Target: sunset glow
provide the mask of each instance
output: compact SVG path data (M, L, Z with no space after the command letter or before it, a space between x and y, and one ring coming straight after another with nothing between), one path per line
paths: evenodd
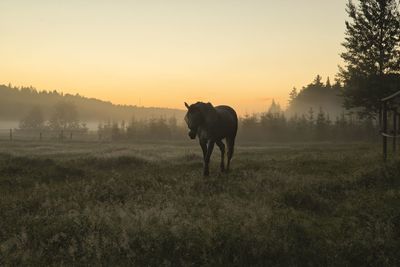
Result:
M185 1L181 0L157 1L108 1L102 0L72 1L33 1L1 1L0 32L2 39L0 53L0 84L12 84L18 86L33 86L39 89L55 90L107 100L120 104L177 108L183 109L183 102L209 101L215 104L231 104L241 114L264 111L273 98L282 104L286 105L288 93L293 86L300 87L307 84L318 74L333 79L341 62L339 55L343 38L346 1L319 0L247 1Z

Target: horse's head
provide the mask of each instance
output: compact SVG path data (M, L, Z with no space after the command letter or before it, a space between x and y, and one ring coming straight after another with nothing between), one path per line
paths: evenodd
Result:
M196 137L197 131L199 127L203 122L203 117L200 109L197 104L189 105L185 102L185 105L188 110L185 117L185 122L186 122L189 129L189 133L188 134L191 139L195 139Z
M206 124L206 123L210 121L210 119L214 117L215 110L211 103L206 103L198 102L194 104L190 105L188 105L185 101L185 105L188 110L186 115L185 117L185 121L187 124L189 129L189 133L188 134L191 139L195 139L199 127Z

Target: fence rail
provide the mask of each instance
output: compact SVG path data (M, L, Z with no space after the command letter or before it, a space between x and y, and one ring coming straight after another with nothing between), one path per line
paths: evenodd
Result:
M392 150L394 155L396 155L398 143L396 138L400 137L399 134L400 119L399 112L399 104L396 100L400 99L400 91L388 97L381 99L381 109L379 113L379 120L381 127L381 133L383 140L382 139L383 151L383 158L386 162L388 155L388 138L392 138Z
M0 129L0 140L19 141L69 141L97 141L102 140L102 136L96 131L85 131L63 130L32 130L10 129Z

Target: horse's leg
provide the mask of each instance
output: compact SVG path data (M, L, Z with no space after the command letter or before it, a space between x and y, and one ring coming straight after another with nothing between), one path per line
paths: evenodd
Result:
M203 161L205 161L207 152L207 140L203 139L199 139L199 142L202 149L203 155Z
M226 138L228 150L227 153L228 160L227 165L227 171L229 171L230 166L230 162L232 158L234 150L235 140L235 138L233 137L228 137Z
M223 140L218 140L216 143L220 149L221 153L221 161L220 166L221 172L224 172L225 170L225 165L224 161L225 155L225 144L221 141Z
M205 156L204 172L204 176L209 176L209 165L211 154L212 154L215 142L213 141L208 141L206 157Z

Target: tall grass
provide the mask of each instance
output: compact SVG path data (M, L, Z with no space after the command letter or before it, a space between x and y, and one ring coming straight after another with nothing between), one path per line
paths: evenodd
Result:
M150 266L327 266L350 265L391 266L400 264L400 165L397 160L383 166L376 148L360 144L350 145L326 144L285 146L239 147L230 174L219 174L218 166L219 151L215 152L210 178L203 178L201 174L202 161L198 147L166 144L146 145L108 144L101 146L94 144L54 144L16 143L2 146L0 153L0 265L67 266L75 265Z

